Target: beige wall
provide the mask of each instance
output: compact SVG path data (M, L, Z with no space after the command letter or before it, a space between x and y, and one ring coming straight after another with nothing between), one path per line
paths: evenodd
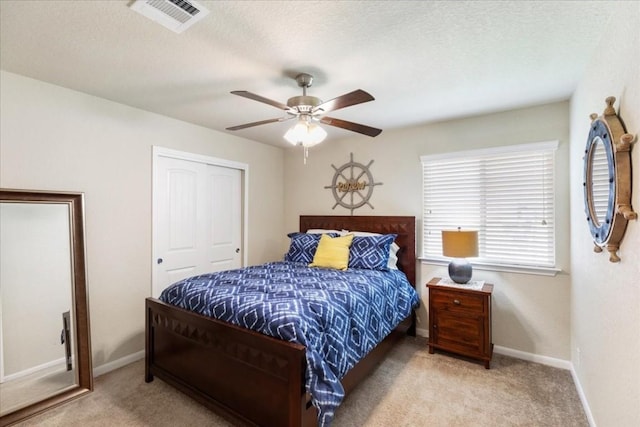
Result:
M323 187L331 184L334 171L332 164L338 167L349 161L349 154L353 152L355 161L365 164L374 159L370 169L375 180L384 184L375 188L370 201L375 210L365 206L353 212L357 215L416 215L419 229L421 222L422 184L420 155L479 148L555 140L561 142L556 156L557 198L557 245L558 263L563 272L554 277L475 270L474 277L495 283L493 303L493 341L496 345L519 351L566 361L570 359L569 216L568 186L569 102L560 102L547 105L399 130L386 130L374 139L358 136L340 141L329 141L311 149L307 165L303 164L301 150L287 150L285 156L285 210L287 231L296 229L299 214L350 214L342 206L332 210L334 200L331 191ZM447 275L446 267L423 264L418 267L418 289L422 296L418 327L425 334L428 328L427 293L423 286L431 277ZM418 254L420 250L420 231L418 231Z
M600 427L640 426L640 221L636 220L629 223L619 254L622 260L617 264L610 263L605 253L595 254L585 218L582 188L583 158L590 122L589 113L602 114L607 96L615 96L617 100L615 106L627 126L627 131L636 135L640 134L640 2L628 2L620 6L612 21L602 27L607 31L571 101L571 222L572 244L571 250L572 270L572 361L578 378L590 407L595 424ZM640 147L637 142L632 150L633 180L632 207L640 212Z
M248 262L252 264L273 260L281 256L283 225L283 150L246 140L6 72L0 72L0 110L0 186L8 188L77 191L85 192L88 275L93 362L95 368L144 349L144 298L151 294L151 214L152 146L156 145L249 164L249 235Z

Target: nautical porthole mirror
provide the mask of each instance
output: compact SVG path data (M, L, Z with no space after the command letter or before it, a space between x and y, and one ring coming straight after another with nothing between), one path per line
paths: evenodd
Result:
M629 220L636 219L638 215L632 209L631 204L632 176L630 151L635 138L632 134L627 133L623 123L613 107L616 97L608 97L603 115L591 114L591 125L585 151L584 162L584 201L588 224L595 245L594 252L601 252L605 247L610 255L610 262L619 262L618 250Z

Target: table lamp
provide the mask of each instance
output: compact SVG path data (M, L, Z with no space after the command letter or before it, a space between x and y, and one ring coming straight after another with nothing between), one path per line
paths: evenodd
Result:
M457 231L442 231L442 247L444 256L453 258L450 262L448 268L450 278L455 282L461 284L467 283L472 278L472 265L467 261L467 257L478 257L478 231L462 231L459 227Z

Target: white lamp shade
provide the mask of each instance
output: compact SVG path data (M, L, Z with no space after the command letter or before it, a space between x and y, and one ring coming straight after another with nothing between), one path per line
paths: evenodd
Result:
M478 231L463 231L459 230L453 231L446 231L442 230L442 241L443 255L447 257L457 258L476 257L478 256Z
M311 147L323 141L327 135L326 131L321 127L313 123L308 123L304 120L300 120L285 133L284 138L290 143L294 145L301 145L305 147Z

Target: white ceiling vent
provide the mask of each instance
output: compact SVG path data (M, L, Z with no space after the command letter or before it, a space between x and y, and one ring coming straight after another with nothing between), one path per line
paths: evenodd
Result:
M180 33L209 14L208 10L194 1L178 0L137 0L129 6L139 13L175 32Z

